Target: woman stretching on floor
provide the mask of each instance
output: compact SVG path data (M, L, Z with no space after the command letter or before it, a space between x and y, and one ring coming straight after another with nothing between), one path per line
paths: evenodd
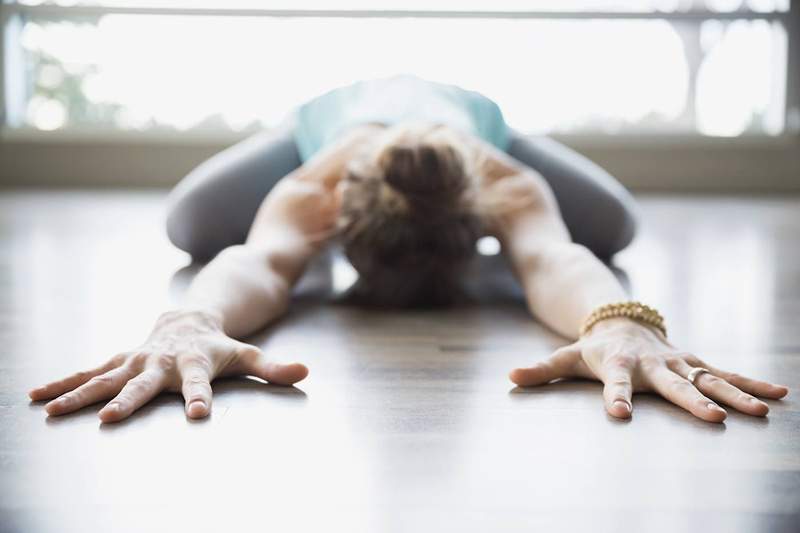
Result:
M98 413L103 422L121 421L164 390L183 392L188 417L206 417L211 409L211 382L218 376L253 375L275 384L291 385L305 378L309 371L303 364L269 361L258 348L237 340L263 328L287 309L292 289L311 258L336 237L360 276L356 292L365 303L383 306L429 306L453 303L477 239L487 234L498 238L523 288L531 314L558 333L576 342L556 350L549 359L511 372L510 379L520 386L542 385L556 379L578 377L603 381L605 409L615 418L631 417L633 392L654 391L705 421L722 422L727 415L718 402L750 415L765 416L769 406L754 396L776 399L787 394L787 388L722 371L671 345L658 312L629 300L615 277L597 257L609 258L629 243L635 231L631 197L609 175L579 155L548 139L527 139L507 127L496 103L477 93L404 75L338 88L299 107L284 130L249 139L202 164L175 189L167 228L172 241L197 259L214 258L193 280L182 308L162 314L144 345L120 354L98 367L30 391L32 400L53 399L45 406L49 415L61 415L100 401L111 399Z

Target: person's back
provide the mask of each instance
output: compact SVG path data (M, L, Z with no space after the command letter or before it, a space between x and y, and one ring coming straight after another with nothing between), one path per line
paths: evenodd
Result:
M598 256L607 259L631 242L636 228L636 208L632 196L607 172L573 150L549 138L525 136L509 127L497 103L481 93L454 85L435 82L406 74L367 80L332 89L291 110L277 128L256 135L223 151L196 168L172 190L166 231L172 243L201 261L208 260L227 246L244 241L260 202L284 176L313 160L316 155L359 125L441 125L502 152L541 175L555 196L565 223L574 241L587 247Z
M400 75L392 77L361 81L329 91L299 106L295 111L295 124L294 135L301 161L306 162L323 148L336 140L345 131L360 124L375 123L391 126L403 123L421 123L445 125L457 131L477 137L502 150L506 150L509 142L507 126L500 108L494 101L479 93L456 86L429 81L412 75Z

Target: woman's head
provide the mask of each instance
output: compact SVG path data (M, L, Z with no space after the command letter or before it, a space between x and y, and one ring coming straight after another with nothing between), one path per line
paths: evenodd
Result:
M403 125L387 129L377 143L350 163L345 177L339 227L346 255L360 275L359 289L373 304L389 306L441 305L449 303L457 293L459 278L475 251L475 243L480 235L481 225L475 207L476 178L468 152L457 135L446 127L426 125Z

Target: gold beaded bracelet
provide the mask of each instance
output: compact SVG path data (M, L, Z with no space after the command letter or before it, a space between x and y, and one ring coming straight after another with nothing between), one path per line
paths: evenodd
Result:
M636 301L610 303L597 308L585 319L580 331L580 336L584 336L596 323L606 319L621 317L629 318L657 328L666 338L666 329L663 318L655 309Z

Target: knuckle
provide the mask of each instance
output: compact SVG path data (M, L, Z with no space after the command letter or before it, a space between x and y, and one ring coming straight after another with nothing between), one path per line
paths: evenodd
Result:
M64 405L70 404L79 397L79 393L73 392L66 393L62 395L57 398L58 402Z
M159 354L154 360L154 363L156 367L164 371L171 371L175 369L177 362L177 355L170 353Z
M705 366L705 363L695 355L688 353L684 354L683 355L683 359L687 362L693 366Z
M138 352L131 355L128 360L131 365L136 368L140 368L144 366L150 354L146 352Z
M79 371L72 375L71 378L78 380L82 382L86 382L90 380L94 375L89 371Z
M610 382L609 385L619 388L627 388L631 386L631 381L628 379L621 377L617 377Z
M131 352L123 352L113 356L109 361L112 364L116 366L120 365L124 362L131 356Z
M146 387L152 385L156 380L156 376L148 372L144 372L146 373L139 374L135 379L131 380L136 383Z
M104 387L109 386L113 382L113 378L106 374L101 374L103 375L98 375L91 378L88 382L89 385L95 387Z
M204 369L208 369L208 359L201 353L196 352L192 352L181 356L180 358L180 362L182 365L194 367L199 367Z
M261 355L261 349L255 346L245 344L240 346L236 353L241 359L246 360L251 360L257 358Z
M634 365L636 360L635 356L630 355L626 354L615 354L607 359L606 364L611 367L625 369L629 369Z
M183 390L192 396L198 396L196 395L205 396L211 392L211 384L201 376L189 376L183 380Z
M124 394L120 394L110 401L105 407L112 407L117 406L118 410L123 412L127 410L131 403L130 399Z
M70 392L61 396L59 399L62 405L68 405L72 406L76 404L81 403L85 397L84 392L76 389L76 390Z
M741 381L743 378L740 374L736 373L728 373L726 376L727 380L733 382L737 381Z
M671 354L666 356L665 355L665 360L666 364L669 369L674 371L679 365L685 361L681 355Z
M710 403L716 405L716 402L714 402L707 398L703 396L698 396L698 397L694 399L693 403L699 407L703 408L704 410Z
M685 394L690 391L694 388L692 384L687 381L677 380L670 382L669 389L676 394L681 395Z
M133 395L137 396L145 391L147 388L148 383L145 380L135 379L128 382L127 386L128 392Z
M203 387L208 386L208 380L202 376L198 375L190 375L184 379L184 383L186 386L194 388L199 386Z
M712 386L717 386L723 382L723 380L716 376L714 376L709 374L705 374L704 373L703 378L706 384Z
M640 357L640 363L642 367L646 369L650 369L658 367L662 365L664 361L664 357L652 354L645 354Z
M109 405L114 404L118 405L120 409L124 410L134 403L132 394L125 390L123 390L114 398L109 402Z
M181 363L192 365L201 365L206 363L206 357L202 353L198 352L189 352L181 357Z

